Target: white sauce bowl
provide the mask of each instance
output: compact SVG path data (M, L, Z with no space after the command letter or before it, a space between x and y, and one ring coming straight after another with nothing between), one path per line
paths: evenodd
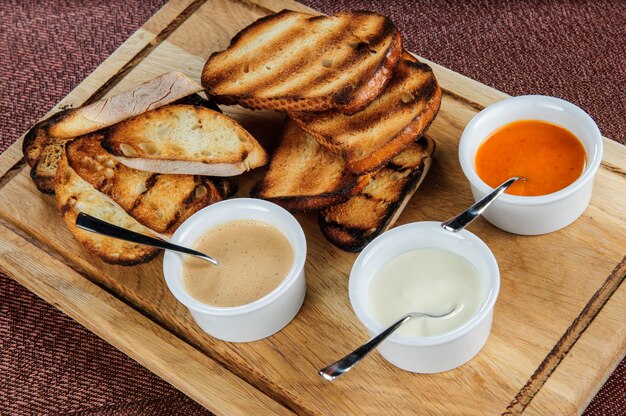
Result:
M487 209L483 215L487 221L499 228L512 233L524 235L536 235L548 233L558 230L572 223L584 212L591 198L594 178L602 160L603 146L601 134L596 124L589 115L578 107L568 102L557 98L535 95L509 98L489 106L476 115L464 129L459 144L459 160L464 174L469 181L474 200L481 199L493 190L478 175L475 170L474 160L476 152L481 143L497 129L512 122L520 120L542 120L561 126L573 133L581 142L586 152L587 162L582 174L575 182L560 191L540 196L519 196L503 194Z
M307 249L305 235L298 221L287 211L278 205L258 199L240 198L218 202L199 211L186 220L176 231L170 241L191 248L197 240L209 230L223 223L240 220L254 220L263 222L274 226L286 236L294 251L294 261L290 270L280 285L267 295L253 302L238 307L218 307L205 304L190 296L185 289L183 279L183 263L185 255L166 250L163 263L163 271L168 288L178 300L187 307L197 324L211 336L225 341L246 342L258 340L272 335L288 324L297 314L303 302L306 288L304 271ZM213 267L207 262L207 267Z
M385 328L376 322L368 309L368 291L373 278L381 267L396 257L406 252L421 248L435 248L447 250L466 259L476 267L487 288L487 294L483 303L476 314L468 321L451 331L440 335L419 337L409 337L395 333L385 340L378 348L383 357L392 364L404 370L419 373L434 373L446 371L460 366L476 355L487 341L491 328L494 306L499 292L500 282L499 270L495 257L485 243L473 234L465 230L455 233L444 230L439 222L417 222L401 226L384 233L375 239L361 252L352 269L349 281L349 292L352 308L371 336L381 333Z

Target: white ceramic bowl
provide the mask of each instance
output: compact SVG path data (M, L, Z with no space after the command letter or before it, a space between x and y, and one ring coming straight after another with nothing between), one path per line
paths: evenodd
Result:
M420 373L433 373L446 371L460 366L476 355L486 342L491 329L494 306L499 292L500 278L498 266L495 258L485 243L473 234L465 230L455 233L444 230L439 222L417 222L401 226L384 233L372 241L362 252L357 259L350 274L349 287L350 300L354 311L371 336L381 333L385 328L376 322L368 310L368 292L372 279L380 268L394 258L406 252L420 248L438 248L447 250L463 257L472 263L485 281L488 292L485 301L477 313L466 323L452 331L437 336L413 337L393 334L378 347L379 352L392 364L404 370Z
M163 271L168 288L178 300L187 307L197 324L210 335L221 340L237 342L248 342L268 337L283 328L295 317L303 302L305 294L305 282L304 267L307 249L304 233L298 222L289 212L275 204L257 199L242 198L218 202L199 211L184 222L176 231L170 241L190 248L206 231L223 223L239 220L257 220L274 226L286 236L294 251L294 262L286 277L277 288L262 298L245 305L234 307L218 307L205 304L192 297L186 292L182 278L183 260L184 255L169 251L164 254Z
M474 200L478 200L494 190L480 179L475 170L474 163L475 154L480 144L496 129L513 121L530 119L547 121L561 126L573 133L583 144L587 157L586 166L581 176L569 186L557 192L540 196L518 196L503 194L482 214L488 221L497 227L512 233L526 235L544 234L558 230L572 223L582 214L588 205L591 197L594 178L602 160L603 146L601 134L596 124L587 113L569 102L552 97L532 95L509 98L487 107L475 116L466 127L461 137L459 145L459 158L462 169L470 184Z

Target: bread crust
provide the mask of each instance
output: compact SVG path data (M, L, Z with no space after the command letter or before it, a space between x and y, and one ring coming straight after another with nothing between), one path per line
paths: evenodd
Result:
M292 212L300 212L315 211L344 202L357 193L366 186L369 181L369 176L366 175L358 178L355 182L340 190L327 192L322 195L303 195L283 196L271 197L263 195L262 185L259 183L252 188L251 193L251 197L267 200L277 204Z
M343 114L351 115L365 108L382 92L389 81L403 51L402 44L402 37L398 31L393 37L390 47L385 54L384 60L379 65L373 77L366 82L361 81L361 86L353 92L351 99L345 104L338 104L342 101L336 96L333 102L338 103L337 107Z

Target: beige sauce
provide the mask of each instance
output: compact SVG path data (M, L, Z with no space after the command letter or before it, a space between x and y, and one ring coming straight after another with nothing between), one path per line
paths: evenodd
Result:
M229 307L244 305L261 298L275 289L287 275L294 261L293 249L285 236L277 229L269 224L252 220L241 220L222 224L209 230L192 247L217 259L220 264L219 268L211 265L205 261L191 257L185 258L183 274L185 288L190 295L199 301L212 306Z

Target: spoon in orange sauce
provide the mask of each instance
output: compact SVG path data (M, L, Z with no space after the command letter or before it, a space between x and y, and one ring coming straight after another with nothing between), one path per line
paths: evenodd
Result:
M494 188L508 178L515 176L526 177L527 181L519 181L507 189L506 193L521 196L536 196L549 194L564 189L580 177L585 167L587 157L583 145L570 131L555 124L539 120L520 120L505 125L495 131L479 146L474 159L475 168L478 175L487 185Z

